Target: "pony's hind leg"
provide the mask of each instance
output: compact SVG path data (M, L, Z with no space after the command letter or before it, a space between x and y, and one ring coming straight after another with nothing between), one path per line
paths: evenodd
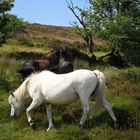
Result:
M49 126L47 130L48 131L51 129L49 128L54 128L54 125L52 119L52 114L51 105L46 105L47 115L48 120L49 122Z
M39 100L33 100L29 107L26 109L27 118L29 123L31 127L34 127L35 125L32 120L31 113L32 115L32 110L37 107L42 103L37 101Z
M117 120L113 111L109 103L103 95L102 100L103 106L105 107L112 119L114 123L114 128L117 128Z
M89 107L88 98L81 98L81 100L83 108L83 115L80 122L80 126L84 126L83 125L87 118L89 111Z

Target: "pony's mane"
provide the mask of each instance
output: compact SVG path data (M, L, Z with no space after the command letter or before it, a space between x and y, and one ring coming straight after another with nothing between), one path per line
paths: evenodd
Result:
M55 73L46 69L46 70L35 72L28 76L26 79L27 80L31 79L37 76L43 75L44 73L48 73L55 74Z
M28 96L27 86L30 80L30 78L27 79L19 86L17 90L14 91L13 95L14 95L16 100L19 102L21 102L24 98ZM10 101L10 98L9 99Z
M36 72L30 74L30 75L26 77L25 81L28 80L29 80L43 72L44 71L36 71L38 72L34 71ZM46 71L48 70L43 70Z

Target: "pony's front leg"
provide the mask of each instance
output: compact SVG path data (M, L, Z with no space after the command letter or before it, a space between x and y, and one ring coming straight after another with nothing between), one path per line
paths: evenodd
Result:
M49 128L54 128L54 125L52 119L52 114L51 105L46 105L47 114L48 122L49 122L49 126L47 130L48 131L51 129Z
M41 103L37 101L39 100L33 100L29 107L27 108L26 112L28 121L31 127L35 127L35 124L34 124L31 116L32 112L32 110L41 104Z

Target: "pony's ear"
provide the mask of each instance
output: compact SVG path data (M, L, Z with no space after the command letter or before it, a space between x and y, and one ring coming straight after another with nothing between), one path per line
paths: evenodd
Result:
M15 97L13 93L13 91L9 91L9 94L13 97Z

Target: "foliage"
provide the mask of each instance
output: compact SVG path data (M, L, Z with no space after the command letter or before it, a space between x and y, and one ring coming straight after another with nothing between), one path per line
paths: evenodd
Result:
M13 4L14 0L0 0L0 13L3 14L6 12L11 10L11 9L14 5Z
M7 12L11 10L11 9L14 5L13 4L14 0L1 0L0 3L0 43L5 43L6 39L6 33L4 27L5 29L5 25L6 27L8 23Z
M25 23L22 21L23 20L14 15L8 14L7 15L7 20L8 24L2 29L7 33L7 38L10 38L17 34L22 33L20 32L25 32L24 25Z
M108 41L109 46L111 46L111 48L121 52L122 57L129 62L136 65L140 65L140 54L138 53L140 50L140 17L139 19L140 11L140 1L138 0L123 0L119 1L111 0L89 0L89 7L85 9L82 9L78 7L71 6L70 8L72 8L74 14L76 13L76 9L79 13L79 16L77 13L76 16L77 20L79 18L82 23L80 21L79 23L84 25L86 26L81 26L84 28L80 28L78 23L74 21L73 27L75 28L76 32L82 36L89 34L92 35L96 35ZM137 58L137 61L135 61L135 58ZM130 56L134 56L135 57L130 57Z
M23 24L22 20L17 18L17 16L8 14L8 13L14 6L14 0L1 0L0 3L0 44L2 44L6 42L6 39L12 36L16 33L18 33L22 31L23 31Z
M96 21L96 24L91 24L95 27L92 28L96 28L96 34L110 42L109 43L113 50L114 48L118 50L122 53L123 53L124 58L131 63L140 65L140 59L137 60L137 63L134 58L130 57L131 56L135 55L137 59L140 55L136 52L140 51L140 21L139 17L140 13L140 1L138 0L131 1L131 0L116 1L112 0L93 0L95 1L90 0L90 13L92 13L91 19L92 17L93 21ZM137 48L137 50L134 49ZM129 58L128 57L129 54Z

